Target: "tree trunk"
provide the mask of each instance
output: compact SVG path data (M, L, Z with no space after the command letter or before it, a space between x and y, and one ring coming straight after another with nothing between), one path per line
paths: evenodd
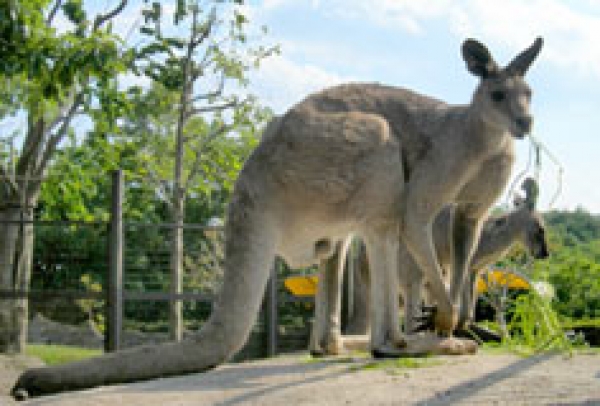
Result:
M16 288L15 283L15 274L14 269L15 251L18 244L18 239L19 225L16 223L8 223L20 220L20 211L16 208L4 208L0 213L0 221L2 221L0 235L0 289L5 290L13 290ZM4 299L0 304L0 352L4 353L15 352L18 350L17 341L17 329L15 317L15 299Z
M32 271L32 263L34 244L34 233L32 221L33 219L33 209L27 209L23 214L23 220L27 221L22 226L20 231L18 251L16 255L18 259L17 264L17 272L16 285L18 290L23 291L29 291ZM23 298L15 301L15 312L17 336L17 352L21 353L25 352L27 342L29 319L29 298Z
M183 276L183 245L184 203L182 197L177 196L173 204L173 214L172 218L174 223L174 227L172 231L171 259L171 288L170 293L175 294L182 294ZM170 325L170 336L173 341L180 341L183 337L183 325L182 302L179 300L171 300L169 303Z
M29 287L33 249L33 225L26 222L32 220L32 209L24 210L16 206L4 207L0 212L0 290L27 291ZM22 353L26 347L28 319L28 298L11 298L0 303L0 353ZM20 219L25 221L19 224Z

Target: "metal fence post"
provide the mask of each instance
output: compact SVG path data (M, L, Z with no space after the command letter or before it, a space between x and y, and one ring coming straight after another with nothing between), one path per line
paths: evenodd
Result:
M111 213L109 235L108 252L108 272L106 297L107 317L107 321L105 341L105 349L108 353L120 349L123 319L123 225L123 174L121 170L111 172L112 180Z
M278 260L275 260L272 267L270 277L265 292L264 306L265 316L266 350L266 354L268 357L275 356L278 351L278 279L277 275L278 265Z

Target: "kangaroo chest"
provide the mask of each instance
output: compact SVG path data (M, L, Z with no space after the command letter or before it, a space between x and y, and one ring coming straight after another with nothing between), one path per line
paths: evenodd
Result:
M507 150L492 156L482 161L480 165L473 171L460 191L456 201L459 205L471 207L479 214L484 214L494 203L498 199L505 189L510 178L515 158L511 147Z

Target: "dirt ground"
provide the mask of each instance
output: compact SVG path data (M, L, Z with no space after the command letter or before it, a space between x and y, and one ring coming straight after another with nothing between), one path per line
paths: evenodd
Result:
M385 364L377 364L374 368L371 360L362 358L334 358L312 361L305 355L283 356L267 360L227 365L210 372L127 385L109 387L30 400L19 405L86 406L141 405L145 406L232 405L404 405L600 405L600 354L579 354L569 359L559 355L543 355L527 358L504 354L480 354L472 356L449 356L427 359L423 368L390 368ZM0 405L17 405L6 395L19 370L32 361L12 361L0 358Z

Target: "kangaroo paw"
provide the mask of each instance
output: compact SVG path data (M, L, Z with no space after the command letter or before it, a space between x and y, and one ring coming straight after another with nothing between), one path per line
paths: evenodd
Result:
M435 327L435 317L438 309L434 306L432 306L427 309L427 311L423 311L420 315L413 317L413 319L417 324L412 332L415 333L425 331L433 330Z
M416 333L428 331L432 331L434 329L434 325L432 321L426 321L426 322L416 325L412 332L412 333Z
M427 315L423 314L421 315L420 315L413 317L413 320L420 323L425 323L429 322L433 323L434 317L434 315Z

